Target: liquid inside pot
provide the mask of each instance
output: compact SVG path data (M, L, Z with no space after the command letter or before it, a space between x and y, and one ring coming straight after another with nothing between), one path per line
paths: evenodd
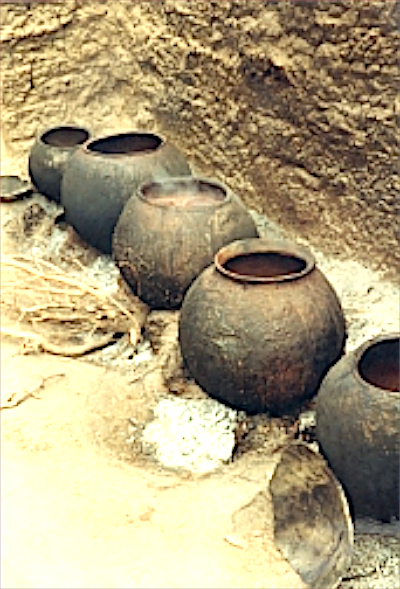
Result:
M80 128L68 127L61 127L54 129L47 132L42 136L42 141L47 144L52 146L59 147L71 147L82 144L89 139L89 133L85 130Z
M373 385L386 390L393 391L399 391L399 340L394 339L376 343L369 348L361 357L358 367L359 373L364 380Z
M143 188L142 193L148 203L162 206L209 206L216 205L224 201L226 197L226 192L221 188L211 183L203 181L187 180L189 181L175 181L159 183L154 183Z
M306 265L305 261L297 257L278 253L252 253L235 256L223 264L224 268L234 274L252 276L263 278L271 278L277 276L296 274L305 269Z
M106 154L128 154L146 151L155 151L162 143L162 139L156 135L144 133L125 133L111 136L91 142L86 148L90 151L98 152Z

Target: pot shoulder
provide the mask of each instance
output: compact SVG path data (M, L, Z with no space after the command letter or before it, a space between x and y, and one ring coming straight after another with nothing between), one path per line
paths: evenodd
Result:
M189 290L185 301L185 305L193 317L197 315L200 322L205 315L211 322L218 316L224 316L224 322L237 324L238 319L242 318L247 323L253 316L255 325L264 322L268 324L271 331L275 322L287 321L288 330L293 322L293 316L297 315L298 323L303 329L308 329L307 325L309 321L314 321L320 317L323 322L327 317L337 323L338 329L341 325L344 333L344 320L340 304L335 293L321 272L316 268L307 275L298 279L279 282L262 283L258 284L242 282L225 277L216 270L214 266L210 266L198 277Z
M366 444L374 444L377 439L384 437L398 438L400 411L400 393L381 389L363 380L358 371L358 361L357 356L354 352L344 355L329 371L322 383L317 398L317 427L321 436L326 437L332 429L336 432L335 437L340 441L354 436L356 431L358 436L364 439ZM326 428L329 432L321 431Z

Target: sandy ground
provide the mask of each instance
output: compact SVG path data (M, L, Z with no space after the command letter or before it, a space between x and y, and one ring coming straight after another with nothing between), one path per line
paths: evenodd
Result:
M48 355L20 356L16 345L2 344L2 392L31 390L46 379L37 397L31 397L14 409L2 410L2 588L64 588L187 587L303 587L302 583L276 551L263 521L271 521L270 505L266 499L265 513L259 513L258 520L242 518L238 530L234 518L266 484L274 464L268 456L239 461L216 474L201 478L184 477L159 470L156 465L140 466L120 460L104 443L102 423L105 397L114 398L117 386L121 397L130 397L133 404L141 402L124 377L110 370Z
M5 589L163 587L304 587L302 581L273 545L271 501L267 493L261 506L252 507L253 497L266 490L278 456L253 452L206 477L164 470L151 456L145 456L130 444L130 419L148 421L159 395L160 380L150 373L147 379L134 382L135 366L114 366L100 357L95 363L58 356L26 349L22 341L6 338L2 342L1 367L2 420L1 557L1 585ZM23 250L30 238L26 235L22 246L19 222L26 203L2 203L2 255ZM10 324L8 312L3 313L3 326Z
M207 476L168 471L156 462L152 456L145 456L127 443L129 419L147 421L160 394L160 380L133 381L137 370L128 354L120 364L107 352L98 352L79 360L42 353L25 354L20 342L7 338L2 340L1 373L2 406L11 397L17 405L2 410L1 585L5 589L164 587L229 587L298 588L306 586L274 547L271 503L267 487L280 453L273 452L286 435L274 430L275 444L268 445L272 429L264 430L264 444L251 445L231 462ZM383 282L366 268L351 262L347 264L320 256L319 261L341 297L349 327L348 349L365 338L398 326L398 291L392 284ZM357 535L354 567L341 587L397 587L398 576L397 539L392 537L382 537L379 530L375 536ZM265 501L253 503L261 490ZM2 205L4 212L14 205Z

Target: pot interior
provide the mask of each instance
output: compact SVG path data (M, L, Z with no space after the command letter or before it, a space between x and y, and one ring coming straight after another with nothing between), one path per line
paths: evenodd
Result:
M391 391L399 391L399 339L387 339L389 340L379 342L373 345L365 351L360 360L358 367L360 376L367 382L377 387Z
M49 145L57 147L71 147L82 144L89 139L89 133L85 129L74 127L59 127L46 132L41 138L43 142Z
M147 202L161 206L209 206L218 205L226 199L227 195L226 191L221 187L213 183L201 180L191 179L185 180L169 180L158 183L154 183L144 186L141 193Z
M96 140L90 143L87 147L88 150L107 154L127 154L152 151L156 150L162 143L162 139L154 134L146 133L126 133L111 136Z
M249 276L263 278L271 278L279 276L288 276L297 274L305 269L307 264L304 260L298 257L285 254L269 252L256 253L251 253L238 255L227 260L223 265L226 270L240 278L240 276Z

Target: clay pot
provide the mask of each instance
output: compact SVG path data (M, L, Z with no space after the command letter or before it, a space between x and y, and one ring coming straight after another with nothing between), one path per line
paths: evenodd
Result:
M21 199L32 194L33 188L32 184L29 182L20 178L19 176L13 175L2 175L0 178L0 196L2 202L9 202Z
M59 126L40 131L37 136L30 153L29 160L29 172L32 180L39 192L45 195L49 198L59 203L60 201L60 187L66 164L78 147L89 139L90 135L88 130L80 127L70 126Z
M191 283L205 267L212 263L215 254L221 247L238 238L258 236L254 222L244 205L226 186L214 180L186 177L164 180L142 186L125 206L116 226L113 239L113 254L125 279L137 295L154 308L174 309L180 306L185 292Z
M345 324L340 304L332 288L321 272L316 268L314 258L308 249L294 243L249 239L231 243L216 254L214 264L202 272L189 289L182 305L179 332L182 354L189 371L201 387L212 396L234 407L253 413L268 411L278 414L284 413L315 394L325 372L342 354L345 336Z
M178 149L157 135L143 132L130 132L93 139L76 152L69 162L63 179L61 191L61 201L66 211L66 219L87 242L105 253L111 253L112 233L119 216L125 204L139 186L157 179L173 176L184 176L192 174L185 158Z
M399 333L373 338L342 358L328 373L324 379L317 397L317 436L322 449L335 473L347 491L350 498L356 515L368 516L387 521L393 516L399 518L399 429L400 407L399 380Z

